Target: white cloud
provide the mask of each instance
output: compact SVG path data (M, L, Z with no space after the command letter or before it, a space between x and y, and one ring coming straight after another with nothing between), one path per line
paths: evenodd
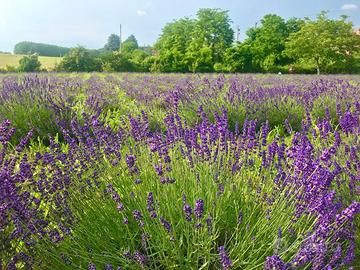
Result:
M346 4L342 5L341 9L344 10L353 10L358 9L358 6L355 4Z
M147 15L147 12L143 10L137 10L137 15L139 16L143 16Z

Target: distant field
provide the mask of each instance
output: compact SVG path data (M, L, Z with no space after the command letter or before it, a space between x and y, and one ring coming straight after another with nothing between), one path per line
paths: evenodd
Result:
M0 53L0 68L5 68L7 65L12 66L18 66L19 60L24 56L22 55L18 55L6 54ZM39 56L39 59L42 65L42 67L47 68L52 68L56 65L55 64L60 62L61 58L62 57L53 57Z

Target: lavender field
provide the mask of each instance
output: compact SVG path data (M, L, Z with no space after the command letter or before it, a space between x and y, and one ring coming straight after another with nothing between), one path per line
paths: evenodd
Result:
M0 269L247 269L315 269L360 269L360 76L235 75L143 74L23 74L0 76Z

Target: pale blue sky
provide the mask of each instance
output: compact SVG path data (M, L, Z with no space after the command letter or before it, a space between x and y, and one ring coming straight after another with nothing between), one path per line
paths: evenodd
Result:
M230 11L234 30L238 24L241 30L241 38L245 37L244 33L246 29L252 26L267 13L275 13L285 18L306 16L313 17L322 10L330 10L329 16L337 18L342 14L348 15L356 27L360 27L360 0L252 0L248 1L238 0L177 0L173 1L157 0L134 0L130 1L118 0L0 0L0 51L11 51L16 43L24 40L69 46L82 45L88 48L99 48L103 46L109 34L118 33L119 23L123 24L123 36L126 37L131 34L135 35L141 45L153 44L159 35L163 26L168 22L185 16L194 17L197 10L204 7L216 7Z

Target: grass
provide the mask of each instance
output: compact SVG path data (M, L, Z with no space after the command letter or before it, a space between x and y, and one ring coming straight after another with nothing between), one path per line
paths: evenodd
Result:
M18 66L19 62L19 60L24 56L22 55L17 55L0 53L0 68L6 68L6 66ZM39 61L40 61L43 68L54 68L55 64L60 62L61 61L61 57L55 57L39 56Z

